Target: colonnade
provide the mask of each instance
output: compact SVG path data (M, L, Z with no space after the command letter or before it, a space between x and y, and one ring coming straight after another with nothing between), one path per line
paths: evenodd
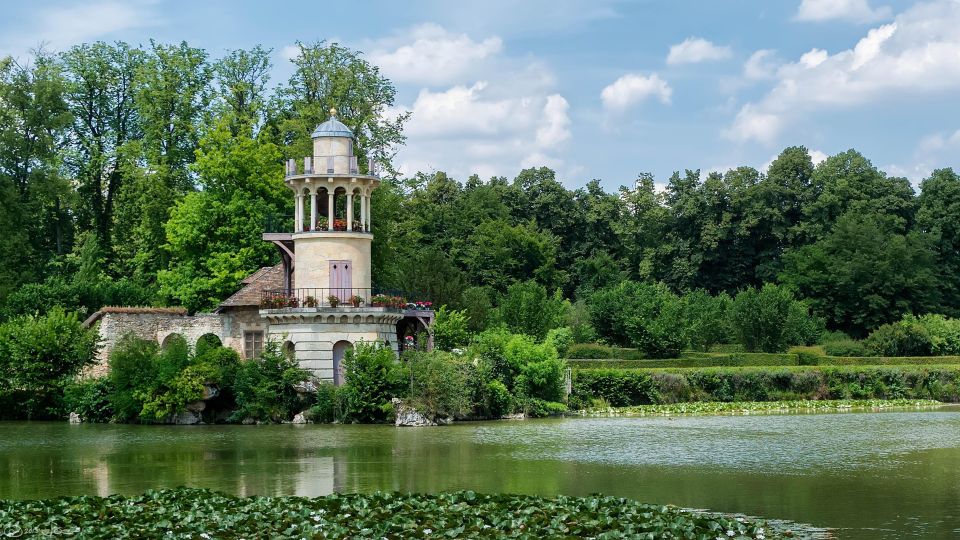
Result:
M307 188L296 194L296 200L294 222L294 232L300 232L311 231L317 228L318 217L327 217L328 223L328 230L334 230L334 219L343 219L346 223L346 231L353 231L353 224L355 220L354 198L359 197L360 206L359 219L361 232L371 232L371 198L368 190L360 188L354 188L348 191L343 187L330 190L323 188L312 189ZM339 197L345 197L345 215L336 216L336 204ZM325 215L317 204L324 191L327 195ZM306 206L306 199L309 199L309 215ZM304 219L309 216L309 221L305 224ZM322 199L318 204L323 204Z

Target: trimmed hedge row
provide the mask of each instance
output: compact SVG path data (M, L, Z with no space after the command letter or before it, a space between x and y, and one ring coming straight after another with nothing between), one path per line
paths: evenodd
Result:
M580 344L573 344L568 347L564 355L566 358L593 359L601 360L608 359L633 360L639 360L643 358L643 353L636 349L616 347L593 343L582 343Z
M960 356L922 357L844 357L818 356L810 354L738 353L731 354L709 353L684 353L681 358L656 360L619 360L567 359L569 365L575 369L632 369L655 368L696 368L719 367L780 366L814 365L823 366L837 365L850 366L940 365L960 364Z
M735 367L654 370L646 369L579 369L574 371L570 409L590 408L600 401L615 407L653 404L710 401L754 401L848 399L931 399L943 402L960 402L960 365L935 365L931 366L829 366Z

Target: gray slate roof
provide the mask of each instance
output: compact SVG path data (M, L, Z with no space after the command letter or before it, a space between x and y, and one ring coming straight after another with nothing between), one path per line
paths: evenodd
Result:
M352 138L353 134L351 130L334 116L332 117L318 126L314 131L311 137L348 137Z

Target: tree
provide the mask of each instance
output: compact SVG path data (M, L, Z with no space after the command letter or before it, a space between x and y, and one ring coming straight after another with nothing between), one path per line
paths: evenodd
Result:
M614 286L599 290L589 300L591 321L599 336L614 345L639 347L647 356L656 358L675 357L686 344L683 319L683 307L678 297L664 283L645 283L625 281Z
M466 346L469 342L470 336L468 329L468 320L465 312L456 310L450 310L444 305L437 310L435 319L432 325L435 348L444 351L448 351Z
M831 232L815 243L791 251L785 257L785 268L780 277L782 282L792 287L803 297L808 299L815 313L825 317L829 326L860 337L884 323L895 321L908 312L921 313L934 311L938 304L939 288L935 269L936 257L928 236L915 232L904 234L897 232L900 227L897 219L881 215L859 215L852 213L840 218Z
M565 321L566 312L569 307L569 303L564 301L559 289L550 297L545 287L533 281L519 282L509 287L498 308L499 318L512 332L530 336L542 341L549 330L562 326Z
M948 168L935 170L930 177L922 181L917 216L917 228L920 233L929 235L937 258L938 287L941 291L941 312L955 317L960 315L960 259L957 255L960 251L960 175Z
M249 50L238 49L230 51L226 56L216 61L213 66L213 73L216 86L216 108L220 110L220 114L231 119L231 134L237 135L244 131L252 132L264 122L267 112L267 101L266 88L269 82L269 75L272 65L270 58L271 50L266 50L258 45Z
M788 348L790 334L788 324L792 305L796 301L793 295L787 288L771 284L766 284L760 289L749 288L741 291L735 296L729 310L729 324L735 336L748 352L782 352Z
M330 109L336 108L338 119L350 128L355 137L355 150L361 168L365 170L367 157L374 157L391 177L396 174L391 162L397 146L403 143L402 127L411 114L403 113L391 118L385 112L393 106L396 92L390 81L380 75L378 68L361 58L360 54L336 43L305 43L297 41L298 55L291 60L295 71L279 94L285 112L278 124L285 144L284 156L297 158L313 154L309 136L317 126L328 118Z
M111 255L111 230L116 199L128 176L128 172L124 170L124 153L132 151L131 142L139 139L142 135L139 116L134 105L134 79L144 59L144 52L120 41L113 45L100 42L75 46L61 56L66 82L65 97L73 118L66 163L78 182L78 226L94 230L100 244L107 248L106 253Z
M263 224L268 216L281 215L289 205L290 197L283 183L279 149L271 142L252 137L245 129L233 135L233 116L226 115L215 122L201 140L194 167L203 190L188 194L177 203L165 225L166 241L164 248L170 259L169 267L157 273L161 296L195 310L211 308L235 291L243 278L263 266L272 265L276 257L273 248L261 239Z
M97 348L97 336L95 332L83 328L76 314L69 314L61 309L56 309L41 317L26 316L14 319L0 325L0 373L4 374L0 379L0 400L4 418L45 419L63 417L61 405L64 388L83 367L92 362Z
M474 284L490 286L499 291L506 291L511 284L532 279L548 286L555 285L559 280L556 269L556 239L548 233L538 230L533 223L514 226L499 220L485 222L471 235L464 250L464 260L468 274Z

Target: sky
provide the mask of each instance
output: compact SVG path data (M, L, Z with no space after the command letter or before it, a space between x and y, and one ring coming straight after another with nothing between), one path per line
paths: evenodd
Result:
M6 1L0 24L0 54L25 59L36 46L59 52L81 42L122 40L132 43L185 41L217 58L232 49L262 45L274 51L274 81L285 81L292 71L289 61L296 42L334 41L364 53L397 87L397 101L389 114L412 110L396 163L404 173L443 171L463 181L471 174L514 177L522 168L545 165L555 169L562 183L574 189L596 178L608 189L631 184L639 173L652 172L661 185L677 170L721 171L743 165L764 169L785 146L806 145L815 161L854 147L887 173L919 182L937 167L960 167L960 0L741 0L691 1L541 0L310 2L99 0L48 2Z

